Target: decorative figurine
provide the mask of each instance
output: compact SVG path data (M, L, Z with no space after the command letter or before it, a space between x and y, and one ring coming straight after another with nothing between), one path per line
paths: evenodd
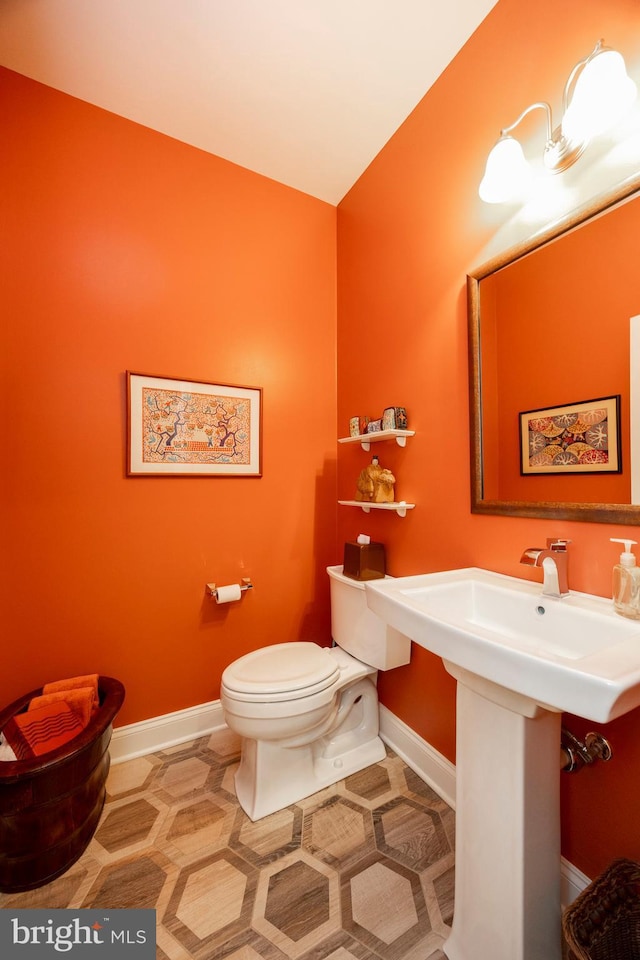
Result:
M371 464L361 471L357 482L356 501L379 503L394 503L394 491L395 477L390 470L380 467L378 456L373 456Z

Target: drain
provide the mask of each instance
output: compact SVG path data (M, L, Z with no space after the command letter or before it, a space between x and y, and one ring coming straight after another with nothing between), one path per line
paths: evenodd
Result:
M546 608L542 605L537 605L535 609L536 609L536 613L540 616L543 616L546 612Z

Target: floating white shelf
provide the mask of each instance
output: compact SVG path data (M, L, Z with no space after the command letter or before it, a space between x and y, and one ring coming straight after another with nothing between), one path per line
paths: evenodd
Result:
M388 429L360 435L341 438L337 441L340 443L360 443L365 451L369 451L371 443L395 438L398 445L402 447L406 446L406 439L415 435L415 431L396 429Z
M416 504L406 503L402 501L389 503L376 503L364 501L348 500L339 500L338 503L342 505L357 507L361 508L365 513L369 513L371 509L377 509L395 511L399 517L404 518L407 511L414 508Z

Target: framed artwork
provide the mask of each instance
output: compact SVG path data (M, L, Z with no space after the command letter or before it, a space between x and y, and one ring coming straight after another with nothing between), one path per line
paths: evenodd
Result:
M521 475L572 473L621 473L620 420L620 394L561 406L527 411L519 413L520 435Z
M153 376L127 371L127 414L128 436L127 476L174 476L261 477L262 432L262 388Z

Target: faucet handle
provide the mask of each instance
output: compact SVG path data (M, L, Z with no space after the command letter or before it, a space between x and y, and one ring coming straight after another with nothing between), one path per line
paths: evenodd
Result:
M547 547L553 551L558 552L566 552L568 544L572 542L570 539L553 538L547 538Z

